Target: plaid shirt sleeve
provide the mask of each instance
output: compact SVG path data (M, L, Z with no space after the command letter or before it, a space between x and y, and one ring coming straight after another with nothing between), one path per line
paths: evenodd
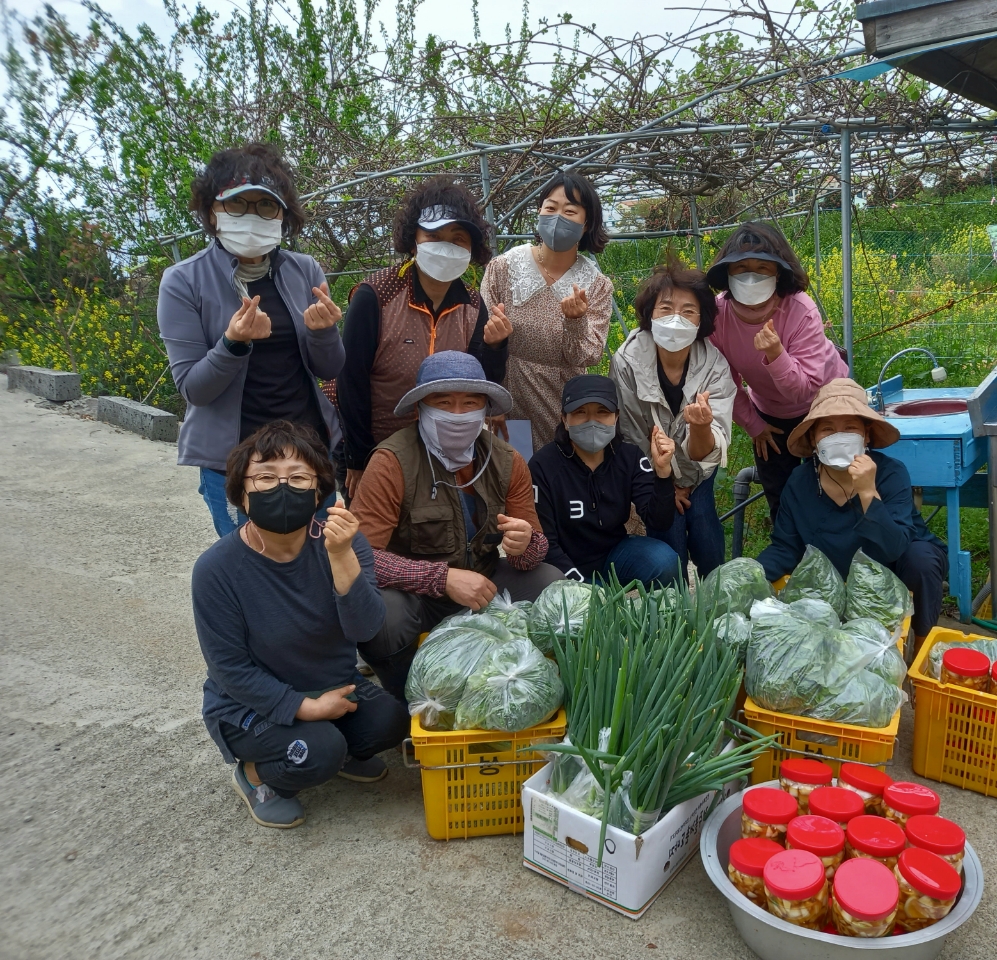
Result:
M548 550L548 542L543 533L534 528L532 532L530 543L524 553L518 556L507 558L509 563L514 569L525 572L535 569L545 558Z
M374 564L378 586L382 589L391 588L441 599L445 596L447 575L449 568L446 562L436 562L412 560L385 550L374 550Z

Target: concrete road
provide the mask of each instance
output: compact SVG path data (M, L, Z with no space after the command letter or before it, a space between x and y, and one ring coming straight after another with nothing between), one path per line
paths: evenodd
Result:
M399 752L389 752L390 777L371 787L337 781L302 796L309 820L298 830L280 832L257 827L231 789L228 771L199 721L203 669L190 613L189 574L193 561L214 537L193 469L175 467L175 448L57 411L25 393L8 393L0 375L0 822L0 959L9 960L205 957L213 960L367 958L543 958L649 958L744 960L754 955L744 946L697 860L691 862L639 923L620 917L521 867L522 839L512 836L439 844L425 834L419 774L402 767ZM964 825L988 872L997 864L993 800L942 786L943 811ZM943 956L963 960L991 957L997 907L991 886L973 922L951 940ZM907 716L893 776L908 775L911 725Z

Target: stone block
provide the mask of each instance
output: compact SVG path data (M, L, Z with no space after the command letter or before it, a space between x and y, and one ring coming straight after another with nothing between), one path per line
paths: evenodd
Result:
M11 349L0 352L0 373L7 373L9 367L19 365L20 361L19 352L15 349Z
M176 442L178 435L178 421L175 414L122 397L99 397L97 408L97 419L136 433L153 440L169 442Z
M8 379L8 389L13 390L21 389L38 395L55 402L64 402L79 399L81 395L80 376L75 373L30 366L9 366L7 371Z

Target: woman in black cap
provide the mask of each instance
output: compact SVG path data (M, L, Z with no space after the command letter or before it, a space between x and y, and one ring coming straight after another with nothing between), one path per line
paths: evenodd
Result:
M740 225L727 241L706 276L711 287L722 292L717 297L718 314L711 340L728 362L736 388L733 420L753 437L756 464L774 523L782 489L801 459L789 452L785 438L805 417L819 389L835 378L849 377L848 368L824 330L822 318L814 301L805 293L810 278L779 229L760 221Z
M638 446L624 441L618 427L619 407L615 383L607 377L585 374L571 378L563 387L561 421L555 431L555 439L536 452L529 465L535 487L536 507L548 544L546 562L560 568L565 576L583 581L607 577L612 566L623 584L638 579L646 586L671 583L681 575L678 554L667 543L653 538L627 535L626 526L632 503L647 527L666 531L674 520L674 490L671 474L675 442L655 425L649 439L649 457Z

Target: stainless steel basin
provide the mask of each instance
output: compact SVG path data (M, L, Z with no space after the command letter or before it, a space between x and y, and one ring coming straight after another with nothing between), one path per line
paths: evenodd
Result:
M954 398L930 398L903 402L887 407L886 417L927 417L956 414L969 411L966 399Z

